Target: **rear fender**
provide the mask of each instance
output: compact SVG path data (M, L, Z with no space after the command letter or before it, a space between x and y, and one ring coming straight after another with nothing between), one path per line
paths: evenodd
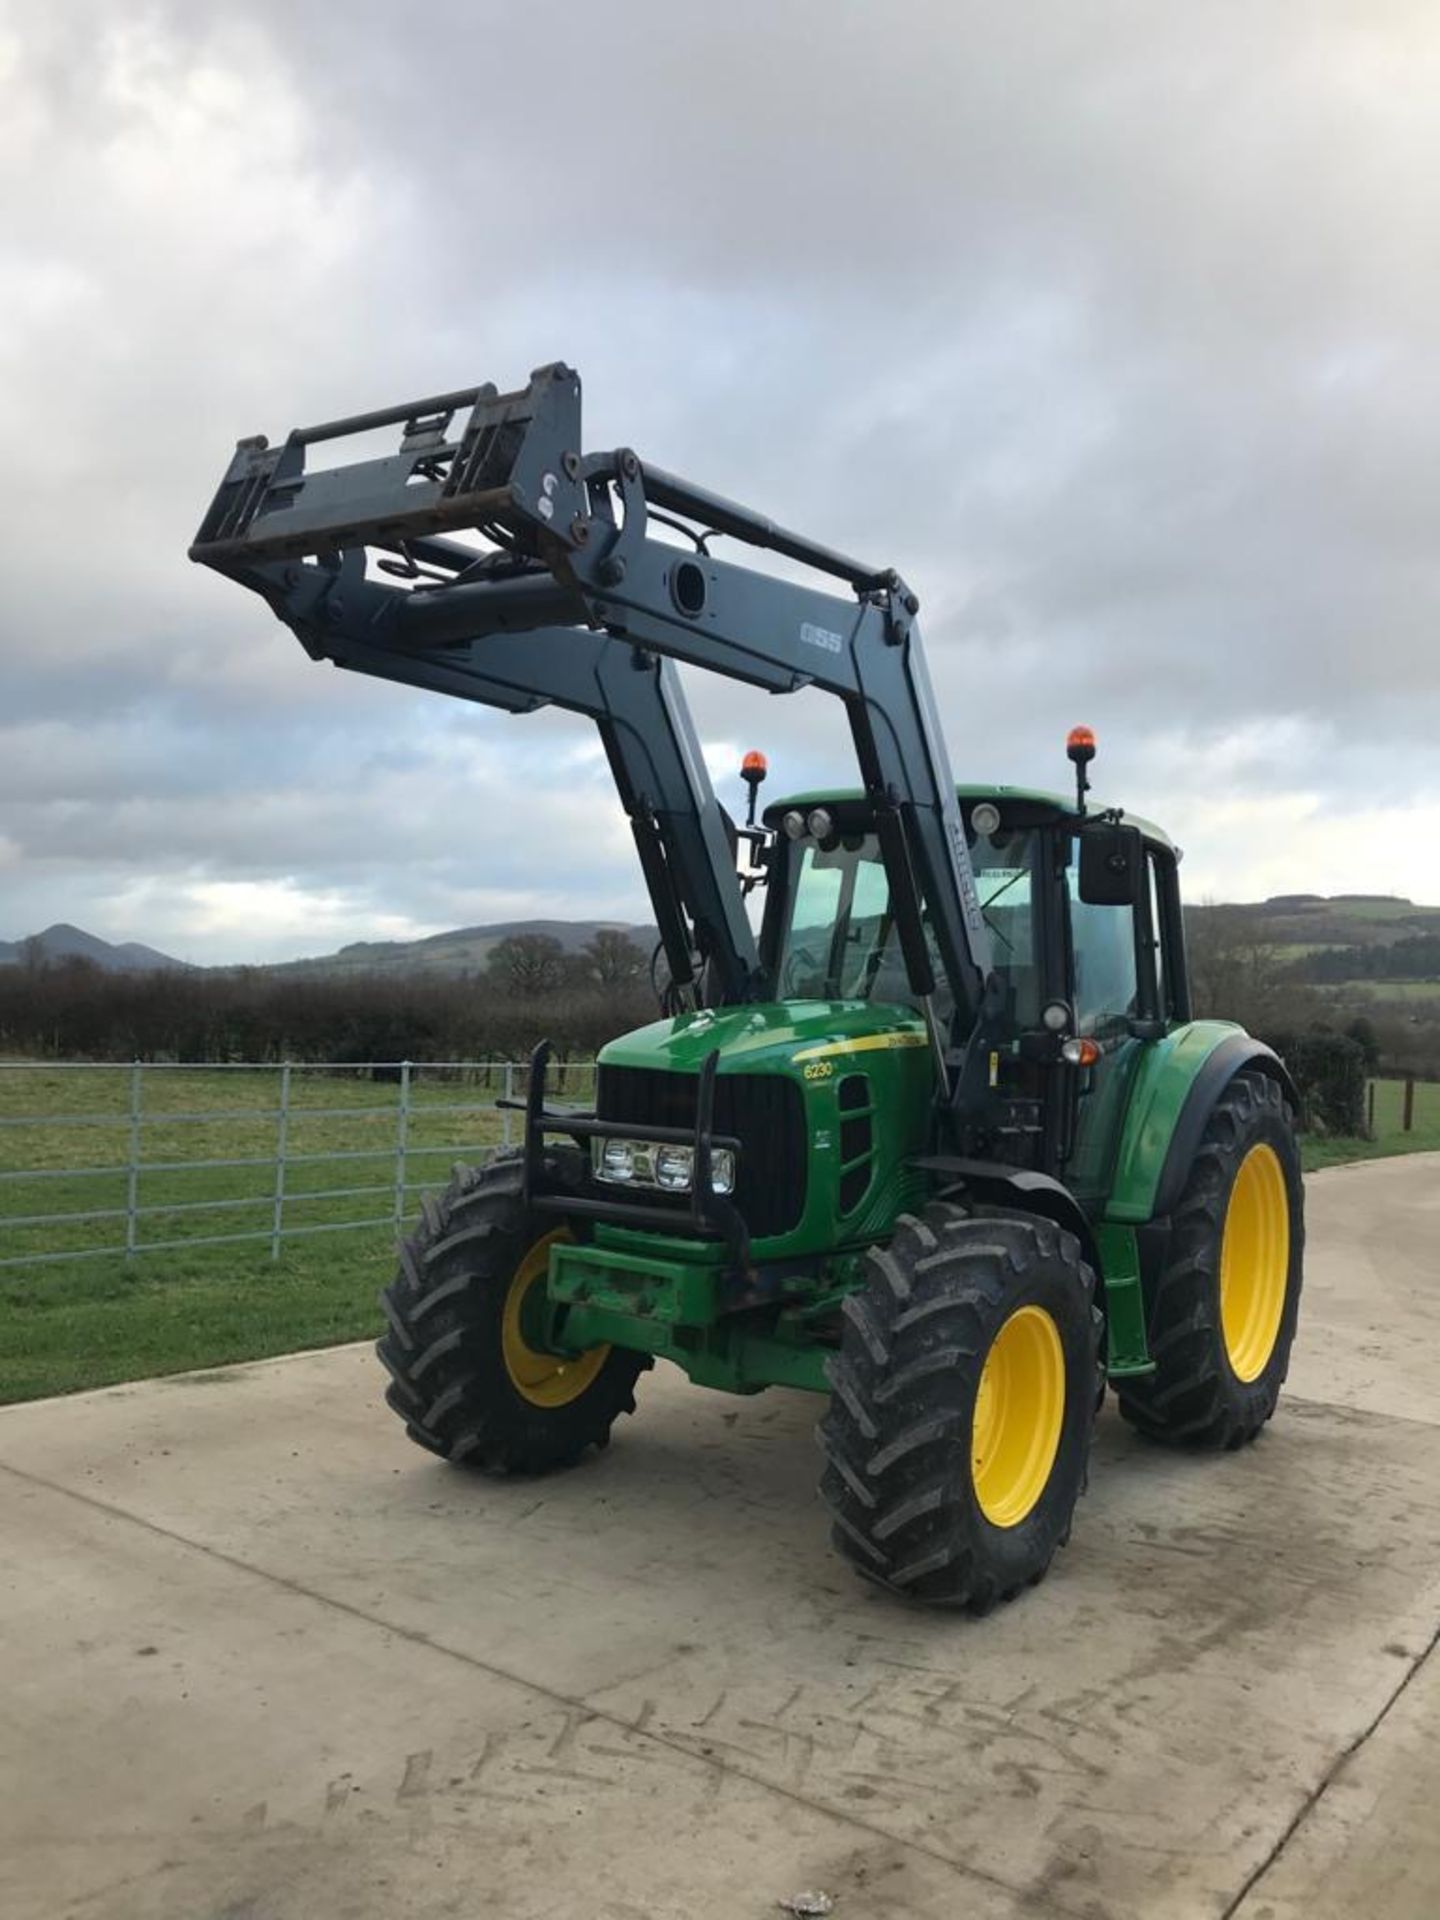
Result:
M1241 1071L1258 1072L1277 1081L1298 1112L1299 1098L1288 1069L1272 1049L1229 1022L1197 1021L1181 1026L1147 1048L1136 1073L1116 1155L1115 1174L1105 1215L1109 1222L1139 1224L1169 1215L1178 1201L1209 1117L1226 1085Z

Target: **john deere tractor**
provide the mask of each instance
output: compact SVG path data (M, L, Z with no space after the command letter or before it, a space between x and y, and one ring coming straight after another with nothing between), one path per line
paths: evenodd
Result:
M530 1063L522 1150L458 1172L424 1212L384 1298L388 1400L416 1443L456 1464L504 1474L558 1468L603 1445L657 1356L726 1393L782 1385L822 1396L823 1490L838 1550L863 1575L907 1597L981 1612L1039 1579L1068 1535L1107 1381L1126 1420L1157 1442L1222 1450L1251 1442L1275 1410L1297 1323L1303 1238L1295 1090L1281 1060L1235 1025L1192 1019L1174 845L1149 823L1088 802L1092 738L1073 733L1074 795L955 784L923 659L914 593L898 575L835 552L622 450L583 452L578 376L555 363L509 394L487 385L238 445L191 555L260 594L315 660L518 713L551 704L595 720L633 833L660 936L661 1018L603 1048L593 1111L547 1104L544 1044ZM736 824L717 803L678 682L679 661L783 694L814 687L844 703L859 784L780 800L756 819L759 757L748 759L749 812ZM329 443L380 430L395 450L346 462ZM713 553L721 542L793 562L785 578Z

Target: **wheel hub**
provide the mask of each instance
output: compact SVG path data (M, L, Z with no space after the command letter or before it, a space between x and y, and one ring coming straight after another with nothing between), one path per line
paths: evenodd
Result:
M569 1404L585 1392L602 1368L611 1350L609 1344L593 1347L571 1358L532 1343L540 1338L538 1330L552 1244L572 1237L561 1228L536 1241L516 1268L507 1290L502 1317L502 1354L509 1379L521 1397L540 1408L553 1409Z
M1226 1212L1220 1263L1221 1328L1230 1365L1238 1380L1249 1384L1263 1372L1275 1348L1283 1316L1290 1261L1289 1201L1283 1169L1274 1148L1260 1141L1250 1148L1237 1171Z
M1044 1492L1058 1451L1065 1407L1065 1362L1059 1331L1051 1314L1036 1305L1019 1307L1002 1325L989 1349L978 1387L972 1428L972 1477L978 1503L990 1524L1006 1528L1020 1524L1033 1509Z

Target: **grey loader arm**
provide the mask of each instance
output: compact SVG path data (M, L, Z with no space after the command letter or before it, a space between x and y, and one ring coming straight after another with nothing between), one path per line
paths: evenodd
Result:
M595 719L634 834L673 976L683 984L705 965L709 997L731 1003L767 996L728 833L671 662L682 662L782 694L813 685L842 700L877 827L911 986L925 1000L933 989L931 940L954 999L953 1087L961 1108L979 1100L991 1007L989 949L910 591L894 572L873 569L643 461L630 450L582 453L579 376L561 363L538 369L519 392L478 387L295 431L273 449L262 438L240 441L190 555L260 594L317 660L516 712L551 704ZM827 591L713 557L709 541L720 535L798 562L849 590ZM398 430L398 452L307 473L309 448L386 428ZM695 545L692 553L651 531L674 515ZM448 537L478 532L485 549Z

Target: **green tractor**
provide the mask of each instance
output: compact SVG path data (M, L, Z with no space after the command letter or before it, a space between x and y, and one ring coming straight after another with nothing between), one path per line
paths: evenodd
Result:
M499 1474L555 1469L604 1444L656 1356L732 1394L780 1384L822 1395L823 1490L838 1551L869 1579L912 1599L982 1612L1039 1579L1068 1535L1107 1381L1132 1426L1163 1443L1226 1450L1253 1440L1275 1409L1296 1328L1304 1243L1295 1090L1281 1060L1235 1025L1191 1018L1175 847L1157 827L1087 801L1093 737L1072 732L1075 796L953 782L907 584L620 450L582 453L579 378L556 363L512 393L484 386L293 432L279 446L241 441L191 553L264 597L315 660L519 713L551 704L595 719L635 840L664 951L659 1020L603 1048L592 1110L547 1104L545 1045L530 1062L522 1147L430 1194L384 1298L387 1399L417 1443L449 1461ZM861 784L756 807L764 761L747 755L748 816L733 822L713 795L674 667L680 660L783 694L814 687L844 702ZM398 428L399 452L306 471L315 443ZM830 578L822 588L714 557L720 535Z

